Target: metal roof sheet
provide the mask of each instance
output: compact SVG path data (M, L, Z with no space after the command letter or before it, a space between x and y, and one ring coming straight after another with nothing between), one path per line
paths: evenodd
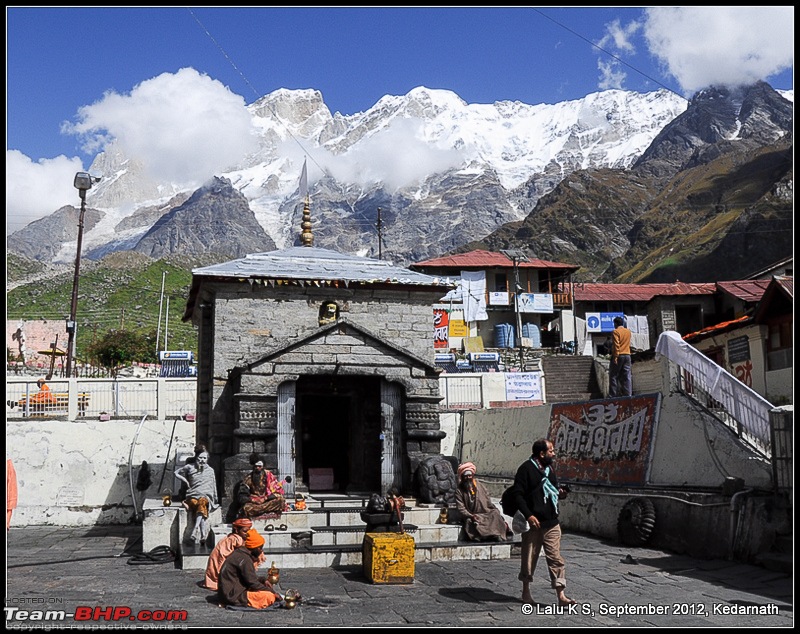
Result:
M411 268L417 268L428 267L468 269L487 268L513 268L513 261L502 253L483 250L474 250L466 253L457 254L435 258L412 264ZM532 258L527 261L520 261L517 265L521 268L550 269L562 269L570 271L577 271L580 267L579 265L567 264Z
M447 278L437 277L396 266L386 261L349 255L326 249L300 246L277 251L249 254L243 258L192 270L193 275L200 277L241 278L265 278L295 280L333 280L353 282L432 286L446 288L455 288L455 283Z
M736 298L746 302L758 302L763 296L764 292L769 285L771 280L766 279L758 279L754 280L728 281L717 283L718 287Z

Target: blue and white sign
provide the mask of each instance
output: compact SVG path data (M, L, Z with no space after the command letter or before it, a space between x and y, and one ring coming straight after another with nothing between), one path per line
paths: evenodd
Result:
M613 321L615 317L622 317L624 320L624 314L620 312L608 313L592 313L586 312L587 331L588 333L612 332L614 329Z
M542 373L538 372L521 373L511 372L505 374L506 392L506 401L542 401L541 382Z
M518 297L520 313L553 313L553 295L544 293L520 293Z

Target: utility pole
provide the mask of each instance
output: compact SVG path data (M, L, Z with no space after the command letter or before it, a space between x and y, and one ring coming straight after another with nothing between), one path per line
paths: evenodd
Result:
M159 304L159 313L157 330L156 351L156 356L158 357L159 350L160 334L161 323L163 303L166 271L162 271L162 277L161 292Z
M519 295L522 288L519 279L519 263L529 261L526 255L519 249L500 250L501 252L512 261L515 280L514 307L516 320L517 338L520 372L524 372L524 353L522 345L522 330L521 315L519 309Z
M168 350L168 331L169 309L169 302L170 298L168 295L167 298L166 309L165 322L164 351Z
M382 260L382 226L381 211L381 207L377 207L377 220L378 242L378 256L379 260Z
M81 204L79 216L75 266L69 319L66 325L68 337L66 368L66 377L72 378L73 362L76 356L77 305L78 301L79 275L86 204L86 193L92 187L93 183L99 182L100 178L91 176L88 172L77 172L74 179L74 187L79 190Z

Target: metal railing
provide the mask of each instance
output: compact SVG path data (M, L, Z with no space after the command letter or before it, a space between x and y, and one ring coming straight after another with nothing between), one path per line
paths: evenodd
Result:
M195 413L196 404L196 378L93 378L55 379L47 382L50 392L41 395L35 380L27 379L7 378L6 419L11 420L32 417L55 418L70 420L79 420L83 418L138 418L142 416L159 419L170 418Z
M482 376L478 374L454 374L440 376L440 392L443 397L440 407L447 410L480 409L484 407Z
M688 343L684 342L678 333L668 331L660 334L655 353L666 356L677 369L678 388L727 426L743 441L766 457L771 457L770 411L774 408L772 404Z

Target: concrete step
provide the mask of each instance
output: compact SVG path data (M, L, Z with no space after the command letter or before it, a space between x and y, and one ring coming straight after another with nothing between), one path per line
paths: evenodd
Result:
M262 567L265 571L274 562L279 569L336 567L345 566L362 566L362 540L356 543L335 545L314 545L297 548L276 548L265 552L267 560ZM520 554L520 537L516 536L512 542L492 542L480 543L454 540L448 541L420 541L415 535L415 562L455 561L497 559L507 559ZM180 567L187 570L204 570L211 548L203 546L185 548L181 558ZM289 580L284 575L282 582L284 586Z
M278 519L254 519L254 526L265 539L264 551L269 561L286 568L361 565L361 549L367 525L360 515L366 507L367 497L336 494L307 496L307 510L283 512ZM419 504L412 498L405 498L403 525L406 532L415 538L415 561L469 560L508 558L521 539L518 535L513 542L477 543L463 540L463 529L454 508L448 508L448 523L440 522L441 505ZM143 532L146 551L160 544L169 544L178 551L180 568L192 570L204 570L210 553L216 541L231 533L232 525L223 522L218 511L210 517L211 532L204 544L187 543L185 538L190 531L186 510L179 506L164 508L155 500L145 503Z

